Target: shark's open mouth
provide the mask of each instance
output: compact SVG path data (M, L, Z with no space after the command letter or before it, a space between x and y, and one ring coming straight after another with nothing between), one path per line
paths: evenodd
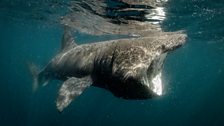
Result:
M167 54L165 53L164 53L160 55L155 58L150 65L147 71L147 75L143 78L143 84L147 86L147 87L150 91L151 92L155 95L160 96L163 94L163 87L162 76L162 72L164 60Z

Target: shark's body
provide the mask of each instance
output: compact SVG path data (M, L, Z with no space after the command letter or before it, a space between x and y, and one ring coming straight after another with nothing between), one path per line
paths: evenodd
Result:
M168 51L170 51L182 45L185 41L186 35L181 33L167 33L159 35L155 37L148 37L128 39L122 39L102 42L79 45L75 44L69 31L65 31L63 39L61 52L54 58L48 64L42 71L38 72L34 66L30 64L30 69L34 76L34 86L37 87L41 83L47 82L52 79L58 79L64 81L64 82L59 91L59 95L57 99L57 107L59 111L61 111L70 104L73 99L81 94L85 89L91 85L101 87L109 90L116 96L128 99L141 99L150 98L154 96L162 95L162 91L161 72L164 59Z

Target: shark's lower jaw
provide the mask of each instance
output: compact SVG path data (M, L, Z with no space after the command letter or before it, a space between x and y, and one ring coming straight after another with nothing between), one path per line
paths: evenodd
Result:
M159 96L163 95L163 86L162 79L162 75L161 70L160 72L156 74L156 75L151 78L145 77L143 78L143 82L142 82L145 87L146 85L147 90L151 93L152 93L152 96Z
M152 86L151 89L153 92L154 93L159 96L161 96L163 93L163 87L161 75L161 72L157 74L151 81Z

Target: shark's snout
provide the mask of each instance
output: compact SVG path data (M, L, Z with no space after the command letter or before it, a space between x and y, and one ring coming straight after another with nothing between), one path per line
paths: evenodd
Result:
M164 52L171 51L176 49L180 47L186 42L187 36L186 34L182 33L182 31L178 32L176 33L178 34L174 34L172 35L166 36L166 41L162 41L164 42L162 45L164 50L162 51Z

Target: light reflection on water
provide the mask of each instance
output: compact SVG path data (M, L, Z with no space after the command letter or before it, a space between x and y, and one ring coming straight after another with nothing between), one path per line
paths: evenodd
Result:
M117 34L121 35L140 36L144 36L153 32L160 32L161 28L160 24L162 23L166 16L164 7L167 1L168 0L142 0L132 1L128 0L114 1L109 1L103 0L100 2L88 0L77 0L72 2L70 8L71 12L64 16L61 21L62 24L69 26L75 29L80 32L95 35L100 35L111 34L109 35Z
M156 8L151 10L151 12L147 15L146 16L147 19L151 20L152 24L158 24L164 20L165 20L166 16L166 14L164 10L164 7L156 7Z

